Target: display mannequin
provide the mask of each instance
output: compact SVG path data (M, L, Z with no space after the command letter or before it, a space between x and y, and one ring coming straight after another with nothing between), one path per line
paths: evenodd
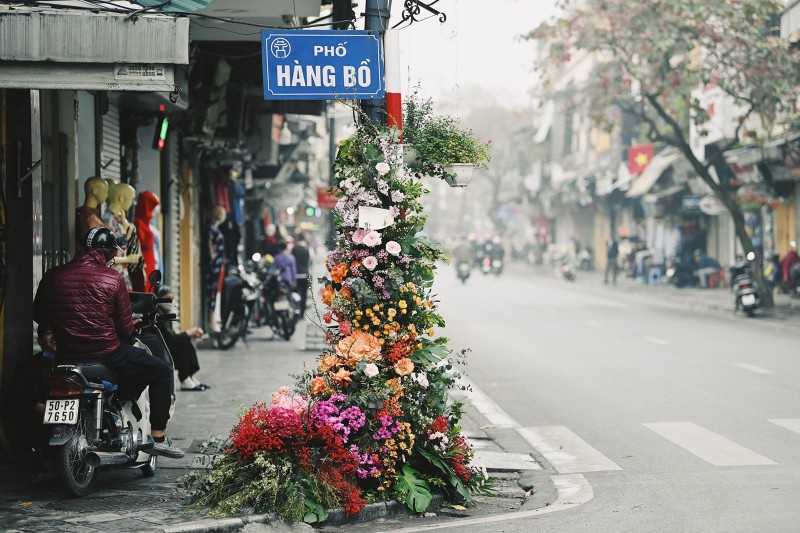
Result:
M122 250L115 259L115 267L122 275L129 290L141 292L145 290L143 271L140 252L140 246L136 226L127 220L127 212L133 203L135 196L135 189L130 185L123 183L117 183L112 186L109 197L109 204L102 217L104 223L114 231L118 243L123 243L121 246Z
M76 209L76 227L75 225L76 245L79 247L83 245L83 239L93 227L98 227L105 226L101 218L100 207L107 200L109 192L108 185L105 180L99 177L90 177L84 182L85 199L83 205Z
M146 280L150 273L156 269L155 240L155 236L150 225L154 210L161 202L156 195L149 191L144 191L139 194L134 219L139 238L141 250L144 261L144 276Z

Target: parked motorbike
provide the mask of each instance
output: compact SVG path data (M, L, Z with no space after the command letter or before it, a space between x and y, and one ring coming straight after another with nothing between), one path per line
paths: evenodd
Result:
M273 332L286 340L290 340L296 328L297 322L301 319L300 296L292 290L291 286L281 278L282 269L262 261L260 254L254 254L252 258L255 266L255 276L259 279L260 290L259 297L253 310L252 319L255 326L264 326L268 325L272 328Z
M752 263L755 258L755 254L751 251L747 257L747 261L739 262L731 268L732 282L735 298L735 311L741 309L750 317L754 316L756 311L760 305L761 299L761 292L752 274Z
M245 342L251 314L260 294L260 282L255 274L247 272L242 265L228 265L221 298L222 307L221 312L222 321L220 331L216 334L215 343L219 349L226 350L234 346L240 338Z
M684 259L679 256L673 258L668 261L665 277L666 282L680 288L697 285L698 281L695 275L695 269L690 259Z
M51 428L50 446L54 448L58 478L69 493L75 496L85 496L91 492L98 468L112 466L139 468L144 476L153 476L157 467L157 456L147 453L155 445L150 437L149 412L149 398L146 390L137 398L123 397L117 393L120 381L117 375L100 361L84 361L71 364L58 364L48 378L48 391L43 422ZM140 315L142 322L136 326L135 338L148 328L156 328L156 320L174 320L175 315L158 315L157 308L158 303L169 303L172 299L157 299L153 293L131 293L135 316ZM155 270L148 279L153 287L159 287L162 273ZM149 352L146 345L137 339L134 344ZM165 354L171 359L168 349Z
M465 284L471 273L471 265L469 261L458 261L456 267L457 277L461 280L462 284Z

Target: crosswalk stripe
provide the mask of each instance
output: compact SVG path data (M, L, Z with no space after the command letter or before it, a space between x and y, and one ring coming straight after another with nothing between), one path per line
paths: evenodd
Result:
M768 421L772 423L785 428L796 433L800 434L800 419L769 419Z
M673 422L669 423L644 423L643 425L700 458L715 466L775 465L775 462L735 443L719 435L690 422Z
M535 449L545 457L555 468L559 473L568 474L601 471L622 470L622 468L582 439L565 426L543 426L539 427L526 427L517 428L517 432Z

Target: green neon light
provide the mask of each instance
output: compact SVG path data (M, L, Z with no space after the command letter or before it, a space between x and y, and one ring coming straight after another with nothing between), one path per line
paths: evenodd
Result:
M165 117L162 121L162 123L159 137L161 140L165 140L167 135L169 124L169 119Z

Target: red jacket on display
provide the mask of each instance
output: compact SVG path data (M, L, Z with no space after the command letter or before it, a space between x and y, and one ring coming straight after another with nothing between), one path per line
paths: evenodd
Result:
M106 261L101 251L82 247L70 262L47 271L40 282L33 306L33 318L41 326L50 326L57 342L59 357L87 359L105 357L117 350L121 343L120 338L130 336L133 330L131 305L125 283L119 272L106 266Z
M140 243L144 264L144 277L146 281L151 273L155 268L156 262L155 249L154 251L155 241L153 232L150 227L153 211L160 203L158 197L153 193L149 191L144 191L139 194L135 211L134 221L136 225Z

